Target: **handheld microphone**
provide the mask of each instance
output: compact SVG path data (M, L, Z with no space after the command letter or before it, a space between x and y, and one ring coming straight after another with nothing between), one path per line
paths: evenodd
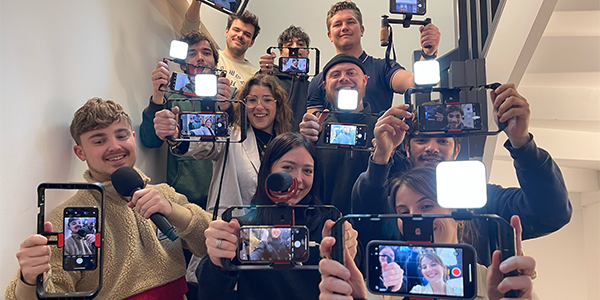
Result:
M265 187L267 195L272 201L277 202L286 202L300 194L300 192L298 189L298 182L296 178L294 178L288 173L284 171L270 173L265 182Z
M141 190L144 186L143 178L131 167L127 166L122 166L111 174L111 181L117 192L124 197L131 197L137 190ZM159 213L155 213L150 216L150 218L161 232L167 236L170 240L175 241L178 237L175 229L163 214Z

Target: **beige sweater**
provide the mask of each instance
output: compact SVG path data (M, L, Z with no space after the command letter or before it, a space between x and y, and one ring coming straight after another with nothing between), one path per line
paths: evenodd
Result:
M192 210L193 217L185 231L178 231L179 239L172 241L168 239L158 240L156 227L152 221L144 218L139 214L126 206L127 202L119 196L110 182L104 182L105 194L104 263L103 286L97 299L122 299L173 281L185 275L186 267L182 247L189 248L195 255L202 256L206 254L206 249L204 232L211 220L211 215L196 205L188 203L186 197L175 192L173 188L165 184L147 186L157 189L166 199ZM97 272L66 271L62 270L62 249L52 247L51 261L52 271L46 287L47 292L86 291L94 290L98 283ZM100 209L101 204L95 191L96 197L89 191L80 190L71 198L54 209L47 219L54 225L54 231L62 230L63 208L70 206L96 206ZM8 285L5 296L6 300L21 299L36 299L35 286L30 286L20 280L20 269L18 274ZM93 182L88 169L84 174L86 181ZM147 184L151 180L137 169Z

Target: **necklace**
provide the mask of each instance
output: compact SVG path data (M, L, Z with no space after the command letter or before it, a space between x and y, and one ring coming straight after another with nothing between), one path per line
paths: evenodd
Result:
M262 156L263 157L268 144L272 139L275 135L274 134L272 135L268 133L258 129L254 128L254 130L255 134L260 157L262 160ZM269 139L265 142L263 138L267 139L266 138L268 135Z

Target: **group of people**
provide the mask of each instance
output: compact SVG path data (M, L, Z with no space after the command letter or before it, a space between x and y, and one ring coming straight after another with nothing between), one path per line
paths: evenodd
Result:
M311 240L321 244L310 249L305 265L319 265L319 270L284 269L232 271L224 269L222 259L236 259L239 249L240 226L268 223L260 214L213 221L211 213L216 207L219 217L230 206L274 204L265 187L268 174L281 171L289 173L298 183L298 195L286 201L291 205L331 204L344 213L451 213L449 209L441 208L436 201L434 168L440 161L455 160L460 150L460 139L448 137L426 138L407 134L414 118L407 105L392 106L393 94L403 92L413 85L413 75L398 64L370 56L361 47L363 29L361 10L351 0L334 3L326 15L327 34L338 52L311 81L306 74L281 73L274 64L276 53L261 55L258 69L244 57L260 32L257 16L249 12L230 16L225 30L226 46L220 51L208 35L200 31L200 1L192 1L185 16L182 41L189 44L188 55L181 67L185 73L192 64L227 70L226 77L218 77L216 107L228 115L228 133L235 142L245 132L246 138L242 143L176 142L180 134L178 116L186 107L164 108L164 104L175 95L160 89L170 78L170 67L160 60L151 76L153 91L148 106L143 110L139 136L144 146L154 149L168 143L167 182L151 186L150 179L137 169L146 186L125 199L115 191L109 177L118 167L135 165L137 147L130 117L118 103L98 98L91 99L76 112L70 126L76 156L89 166L83 177L89 182L101 182L106 190L104 235L105 263L101 299L183 299L186 292L189 299L348 299L368 297L360 265L359 244L375 238L401 239L403 223L372 226L344 224L345 265L329 259L335 239L330 236L336 215L325 209L313 209L294 216L295 223L307 226ZM537 147L528 129L530 113L527 101L512 84L503 84L492 93L492 104L501 122L507 121L505 147L513 157L521 188L506 188L488 184L488 204L478 212L498 214L516 228L517 255L501 263L499 253L489 250L485 225L447 219L435 219L434 241L444 243L473 243L481 257L478 276L478 299L500 299L505 291L516 289L525 300L533 297L531 277L535 274L535 259L522 254L520 241L552 233L569 222L572 210L560 170L547 152ZM44 274L46 290L57 292L92 290L97 282L89 272L66 271L61 268L61 250L47 245L47 237L32 234L22 243L17 255L20 269L6 291L6 299L34 299L36 276ZM350 123L367 125L368 147L374 147L374 152L317 148L314 142L323 139L325 123ZM287 56L290 48L300 48L299 57L307 57L310 38L301 28L291 25L278 38L281 56ZM44 229L51 232L66 206L99 206L99 199L89 191L81 191L52 211ZM438 28L431 24L420 28L423 60L436 57L440 34ZM348 88L358 90L358 106L352 113L336 113L338 91ZM162 238L149 217L156 212L163 214L176 229L180 239L173 241ZM402 285L403 275L397 264L387 263L382 279L393 290ZM503 280L501 275L514 270L521 272L516 280ZM433 278L422 290L446 288ZM193 255L187 269L183 249L188 249ZM241 115L240 105L231 99L245 102L247 115ZM246 128L241 127L243 117L248 120Z

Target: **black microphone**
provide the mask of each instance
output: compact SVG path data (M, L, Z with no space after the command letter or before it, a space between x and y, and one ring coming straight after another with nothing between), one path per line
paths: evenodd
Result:
M284 171L280 171L269 174L266 180L267 188L272 191L281 192L285 192L291 187L292 183L292 176L288 173Z
M288 173L284 171L280 171L269 174L266 180L265 184L267 196L274 202L286 202L300 194L300 192L298 189L298 184L297 180Z
M117 192L124 197L131 197L137 190L141 190L144 186L144 182L140 175L131 167L127 166L122 166L111 174L111 181ZM150 218L161 232L167 236L170 240L175 241L178 237L175 229L163 214L159 213L155 213L150 216Z

